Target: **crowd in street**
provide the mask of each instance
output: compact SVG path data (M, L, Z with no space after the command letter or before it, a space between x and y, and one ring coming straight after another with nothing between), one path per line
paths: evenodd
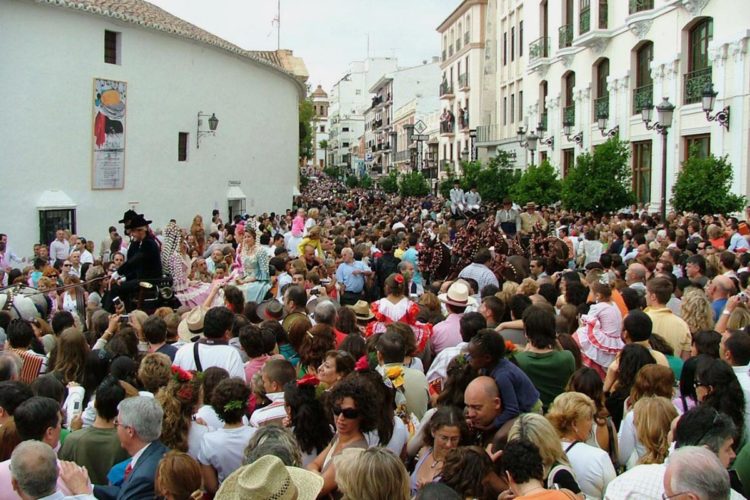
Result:
M0 234L0 300L0 430L0 499L289 499L342 498L354 500L646 498L710 500L750 495L750 306L746 291L750 274L750 218L670 212L665 221L639 207L612 214L577 213L506 199L497 206L455 186L449 197L402 197L373 189L352 189L320 173L306 185L293 210L224 219L216 209L207 222L198 214L187 228L174 221L158 229L143 215L129 210L100 242L59 229L54 240L16 254ZM143 289L163 287L155 302L143 302ZM33 298L32 313L21 305Z

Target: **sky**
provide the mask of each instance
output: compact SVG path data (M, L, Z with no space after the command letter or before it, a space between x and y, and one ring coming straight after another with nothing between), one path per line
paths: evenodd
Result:
M371 56L397 56L400 66L412 66L439 55L441 42L436 28L459 4L461 0L281 0L281 48L292 49L295 55L303 59L310 75L308 82L313 90L319 83L328 92L333 84L344 75L350 62L364 59L367 55L368 35ZM273 22L277 15L277 0L149 0L150 2L191 23L247 50L275 50L277 46L276 26Z

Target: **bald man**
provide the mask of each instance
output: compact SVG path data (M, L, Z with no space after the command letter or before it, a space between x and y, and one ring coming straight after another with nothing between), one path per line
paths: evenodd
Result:
M646 287L645 283L648 272L647 268L643 265L639 263L632 263L627 269L625 277L625 280L628 286L638 291L643 296L646 292Z
M502 412L502 403L497 385L494 379L488 376L481 376L474 379L467 387L464 393L464 401L466 408L466 414L467 422L471 430L475 432L475 444L485 447L492 442L494 450L502 449L507 441L507 435L516 418L512 418L499 428L494 426L494 421Z
M728 276L716 276L707 284L707 295L712 301L713 318L716 323L724 310L729 296L733 295L735 289L733 281Z
M648 306L644 311L650 318L653 324L652 332L661 336L673 347L675 356L679 356L683 359L690 357L692 337L687 323L671 311L667 306L673 292L672 282L666 278L657 277L648 281L646 297Z

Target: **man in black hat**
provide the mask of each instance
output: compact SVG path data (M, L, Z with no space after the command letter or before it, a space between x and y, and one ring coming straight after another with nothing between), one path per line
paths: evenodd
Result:
M110 289L105 299L105 310L115 311L111 300L118 296L126 305L128 298L138 290L141 282L161 278L162 270L159 244L149 230L148 226L152 221L146 220L142 214L137 214L125 222L125 229L129 231L131 241L128 251L127 260L113 275L110 281Z

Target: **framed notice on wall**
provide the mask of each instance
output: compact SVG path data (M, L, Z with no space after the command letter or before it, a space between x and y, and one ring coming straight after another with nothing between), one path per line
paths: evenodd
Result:
M127 90L127 83L116 81L95 78L93 96L93 148L92 189L96 190L105 189L123 189L124 185L125 163L125 145Z

